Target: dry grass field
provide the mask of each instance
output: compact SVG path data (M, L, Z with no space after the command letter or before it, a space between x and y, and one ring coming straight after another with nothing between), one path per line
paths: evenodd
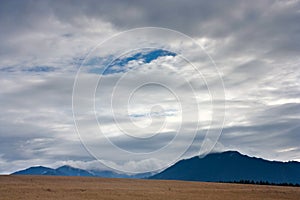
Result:
M0 176L0 199L5 200L24 199L33 200L37 199L41 200L52 199L60 200L99 199L120 199L124 200L145 199L182 199L186 200L191 199L209 199L219 200L245 199L243 200L258 199L300 199L300 187L294 187L266 186L217 183L192 182L178 181L143 180L121 179L94 178L80 177L29 176L28 176Z

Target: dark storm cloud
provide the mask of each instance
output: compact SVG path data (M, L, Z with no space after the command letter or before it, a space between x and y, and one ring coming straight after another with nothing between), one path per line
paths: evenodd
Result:
M295 26L299 18L299 3L292 1L258 1L250 4L246 1L197 1L189 0L184 2L180 1L175 2L170 0L164 1L114 1L104 0L100 1L94 0L86 1L24 1L20 2L12 1L6 1L2 2L1 11L1 22L6 28L2 34L24 28L29 30L33 27L39 26L48 27L45 23L47 19L56 18L63 23L72 24L76 26L76 20L81 17L88 17L91 19L103 19L113 24L117 27L121 27L125 29L144 26L159 26L174 29L195 36L223 37L239 34L243 40L247 43L249 38L257 39L253 42L262 40L271 39L263 37L269 35L273 38L280 35L285 38L282 28L284 27L287 32L294 33L293 36L297 38L295 34L299 31L299 27ZM280 42L286 42L291 43L291 40L287 39ZM66 33L69 37L73 33Z
M19 48L18 37L22 38L28 34L35 32L37 37L41 37L50 32L52 36L56 35L63 36L72 36L83 33L78 30L84 30L88 28L92 28L93 24L84 20L86 19L110 23L116 29L120 31L138 27L149 26L155 26L169 28L180 31L195 38L200 37L204 37L216 40L218 46L215 50L216 56L227 57L235 56L246 53L251 54L259 54L265 58L284 57L297 54L299 51L299 28L298 23L300 19L300 15L298 11L300 6L298 1L257 1L251 4L246 1L195 1L191 0L187 1L113 1L95 1L91 0L87 1L24 1L20 2L12 1L2 1L0 14L1 18L0 23L1 27L4 27L0 34L1 39L3 43L0 50L4 54L10 53L15 54L24 52L23 48Z

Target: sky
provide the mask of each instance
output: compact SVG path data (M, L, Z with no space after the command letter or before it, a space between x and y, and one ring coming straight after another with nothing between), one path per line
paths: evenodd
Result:
M300 160L300 65L300 2L296 0L251 1L200 1L196 0L178 1L165 0L161 1L111 1L107 0L67 1L2 0L0 4L0 106L0 173L5 174L36 165L55 167L67 164L85 169L108 169L129 173L155 171L165 168L180 159L198 155L204 152L235 150L247 155L282 161Z

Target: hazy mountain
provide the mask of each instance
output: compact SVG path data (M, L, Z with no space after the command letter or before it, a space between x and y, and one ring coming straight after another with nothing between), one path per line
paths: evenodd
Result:
M66 165L63 166L56 169L54 170L61 174L65 175L66 176L94 176L94 175L85 170L84 170L77 168L76 168Z
M12 173L15 175L65 175L60 172L54 169L46 167L41 166L37 166L35 167L31 167L24 170L19 171Z
M144 173L132 175L122 174L111 171L105 170L107 171L89 170L85 170L77 168L72 167L67 165L65 165L58 168L54 169L46 167L40 166L27 168L27 169L19 171L12 173L14 175L44 175L65 176L85 176L96 177L117 178L144 178L153 175L152 173Z
M192 181L202 181L217 182L222 181L227 182L245 180L262 181L266 181L274 183L300 183L300 163L295 161L291 162L286 162L270 161L259 158L251 157L241 154L235 151L229 151L221 153L213 153L201 158L197 156L189 159L179 161L174 165L155 175L149 178L152 179L185 180Z

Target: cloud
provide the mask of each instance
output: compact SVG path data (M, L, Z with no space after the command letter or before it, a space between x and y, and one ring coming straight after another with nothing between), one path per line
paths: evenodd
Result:
M75 76L80 65L90 50L116 33L132 28L148 26L157 26L181 31L196 40L213 59L217 66L223 79L226 90L226 118L222 135L214 150L236 149L250 155L280 160L299 160L299 104L300 86L299 56L300 46L299 11L300 5L299 1L256 1L252 3L244 1L155 1L133 1L129 4L124 1L89 0L85 1L2 1L0 9L0 26L3 27L0 33L0 99L1 103L0 126L0 172L6 173L33 165L57 166L64 163L68 163L85 168L93 168L98 165L81 144L75 128L72 113L72 93ZM205 55L193 54L193 47L186 45L181 48L190 53L189 59L198 64L203 77L199 76L180 56L180 51L172 53L162 49L144 52L138 51L114 61L118 68L112 68L102 77L102 66L116 59L117 55L112 54L112 49L119 46L120 56L127 45L133 44L140 37L133 37L123 41L117 40L115 46L98 52L89 59L81 69L84 73L82 89L77 99L82 105L78 112L85 112L92 102L86 88L93 88L101 75L101 87L96 90L97 116L102 128L118 146L130 151L139 152L148 152L165 145L173 138L180 118L180 107L175 97L168 91L154 86L144 87L130 106L130 112L123 113L127 105L124 101L136 85L146 80L159 80L170 86L182 97L179 102L186 113L182 127L187 134L181 138L181 143L174 143L174 148L189 145L189 139L196 121L195 106L199 104L201 125L194 141L184 156L192 156L198 153L205 134L209 127L211 116L211 96L207 90L206 81L213 89L218 86L209 59L204 59ZM145 157L139 160L129 160L113 153L107 145L96 140L98 127L88 113L81 120L86 139L97 144L104 145L99 149L104 152L106 161L127 171L134 170L140 171L163 166L163 160ZM113 87L125 73L129 74L119 84L114 98L115 112L119 114L117 119L124 128L132 128L130 124L142 125L153 124L153 130L139 129L135 136L144 135L151 136L166 121L162 134L147 141L136 140L121 136L110 108ZM160 34L157 41L179 45L171 34L165 42ZM221 99L215 99L214 103L216 114L223 106ZM195 88L198 94L193 96L189 87ZM161 106L151 110L154 101ZM171 157L172 153L161 156ZM213 130L219 128L214 123Z

